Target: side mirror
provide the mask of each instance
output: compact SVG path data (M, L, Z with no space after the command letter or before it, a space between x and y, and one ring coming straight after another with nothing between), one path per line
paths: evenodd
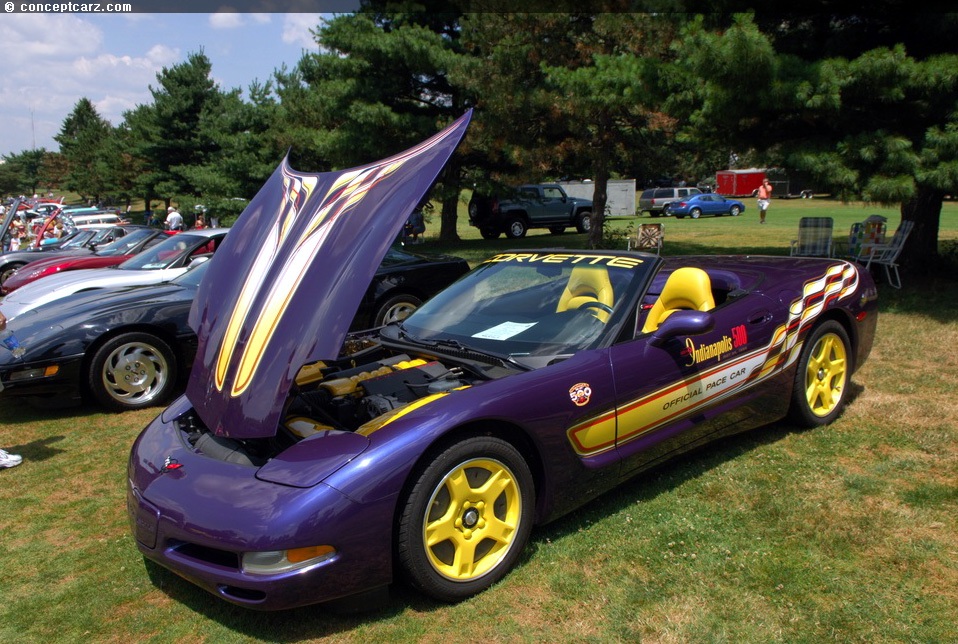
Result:
M653 333L649 344L657 347L663 345L669 340L678 336L692 336L704 334L714 329L715 323L714 317L710 312L681 310L673 313L666 318Z

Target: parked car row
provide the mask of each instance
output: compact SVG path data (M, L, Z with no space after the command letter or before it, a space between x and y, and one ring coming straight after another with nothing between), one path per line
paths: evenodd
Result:
M3 284L0 308L26 352L18 359L0 348L0 396L19 396L44 405L78 403L86 398L116 412L155 405L169 397L192 363L196 335L186 322L196 288L205 271L204 266L227 234L227 229L206 229L175 234L142 226L129 226L124 236L95 250L81 243L57 251L16 253L6 266L14 265ZM402 320L435 293L468 271L468 263L461 258L415 254L405 249L390 248L368 289L353 323L355 327L368 328ZM42 259L28 262L23 257Z

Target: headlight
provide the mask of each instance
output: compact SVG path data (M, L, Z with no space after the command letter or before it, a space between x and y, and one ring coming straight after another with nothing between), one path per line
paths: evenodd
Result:
M328 545L322 545L278 551L250 552L242 554L242 568L244 572L252 574L273 574L292 571L310 566L331 559L336 553L335 548Z

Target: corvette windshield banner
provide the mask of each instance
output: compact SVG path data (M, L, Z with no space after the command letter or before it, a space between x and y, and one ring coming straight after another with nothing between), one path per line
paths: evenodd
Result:
M432 138L404 152L374 164L338 172L311 174L296 172L285 159L246 208L215 255L200 286L190 314L190 325L198 334L198 347L186 394L203 420L217 435L246 438L274 435L291 385L302 364L336 357L364 294L390 245L396 240L409 214L422 200L462 138L471 117L471 110Z

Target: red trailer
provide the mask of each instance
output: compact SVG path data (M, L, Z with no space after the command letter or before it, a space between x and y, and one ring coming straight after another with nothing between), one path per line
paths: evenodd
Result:
M716 193L725 196L751 196L758 188L766 177L766 170L757 168L735 170L716 171Z

